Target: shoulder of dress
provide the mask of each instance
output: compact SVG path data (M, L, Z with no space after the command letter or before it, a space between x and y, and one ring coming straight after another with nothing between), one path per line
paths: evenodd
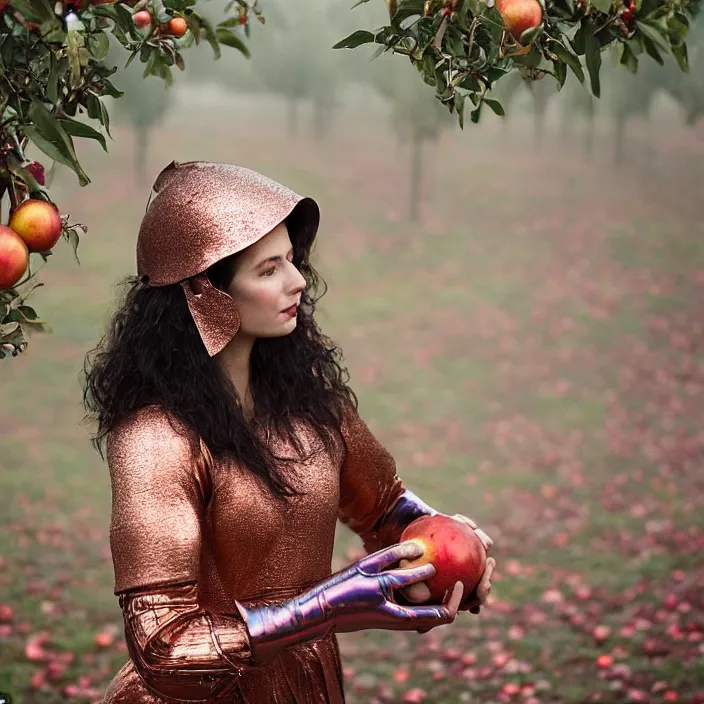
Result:
M201 452L198 434L173 415L169 413L160 405L152 404L133 411L119 422L107 435L107 453L109 462L112 455L130 450L145 454L178 455L184 458L188 456L197 457Z
M107 449L107 459L114 490L121 493L143 491L145 487L163 486L165 482L175 482L184 487L196 487L206 505L212 493L212 456L199 434L158 405L144 407L132 412L115 427L108 436Z

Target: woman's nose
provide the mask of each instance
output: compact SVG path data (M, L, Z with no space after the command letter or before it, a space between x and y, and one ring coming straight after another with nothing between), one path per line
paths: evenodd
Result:
M306 286L306 280L297 268L293 267L292 286L293 292L297 293L303 290Z

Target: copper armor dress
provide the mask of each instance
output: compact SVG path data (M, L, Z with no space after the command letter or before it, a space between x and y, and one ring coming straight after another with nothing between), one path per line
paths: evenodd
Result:
M113 498L110 539L115 575L115 595L119 595L130 658L108 686L103 704L164 704L178 700L236 704L308 704L344 702L341 659L335 634L288 648L265 666L252 665L247 633L233 600L249 603L275 603L287 600L330 576L336 523L339 519L360 536L367 551L372 552L399 541L390 526L375 532L375 525L404 491L393 460L353 409L341 427L344 441L331 457L311 430L299 429L305 449L321 449L310 460L298 462L293 480L309 493L280 506L261 482L233 462L215 462L199 436L172 421L187 437L176 432L160 406L143 407L109 434L107 448ZM294 449L274 439L278 452L291 456Z

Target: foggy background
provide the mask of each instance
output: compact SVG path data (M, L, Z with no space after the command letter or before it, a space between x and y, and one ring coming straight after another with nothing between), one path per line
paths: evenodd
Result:
M370 63L374 47L332 51L331 46L355 29L372 29L385 23L385 5L266 0L266 26L253 25L250 61L228 46L217 63L207 42L184 51L186 68L168 92L158 78L143 79L138 61L113 77L124 98L106 101L112 120L108 155L91 140L77 140L78 155L93 184L81 189L74 174L59 165L50 192L61 211L89 227L78 248L79 266L63 240L37 278L45 284L28 301L55 332L31 337L27 353L0 363L0 685L19 702L99 701L108 682L127 659L109 552L110 485L107 466L90 446L79 379L85 354L97 344L117 304L115 283L135 271L135 242L153 179L170 161L213 160L251 167L318 201L323 214L313 261L330 287L319 306L319 325L343 348L363 417L395 458L405 485L438 510L468 514L494 539L497 568L490 605L477 617L463 612L454 623L424 635L374 631L340 636L349 702L696 702L704 689L703 449L704 321L704 21L689 34L691 73L684 77L669 57L664 68L643 56L636 76L604 57L601 100L593 100L571 72L561 94L550 76L528 88L516 75L501 80L495 92L508 112L503 120L486 109L478 126L467 120L463 132L404 57L385 55ZM339 527L334 570L361 557L359 538ZM207 2L200 10L216 22L225 3ZM116 48L111 60L122 67L128 56Z

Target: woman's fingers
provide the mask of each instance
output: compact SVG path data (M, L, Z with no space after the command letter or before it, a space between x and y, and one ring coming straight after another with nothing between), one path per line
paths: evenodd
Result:
M475 521L462 514L454 514L453 518L465 523L472 528L480 539L486 551L488 551L494 546L494 541L481 529L477 525Z
M360 564L363 568L372 572L381 571L386 567L396 563L403 559L414 559L420 557L424 551L423 547L420 543L413 541L405 541L402 543L396 544L371 554L360 560Z
M454 518L468 524L472 529L476 529L477 528L477 524L472 520L462 514L454 514L453 518Z
M420 604L428 602L431 596L431 592L425 583L421 583L417 584L413 584L401 590L405 598L412 603Z
M477 594L477 599L480 605L485 604L492 589L491 579L496 563L495 558L488 558L484 573L476 590Z
M475 532L481 541L484 547L487 552L494 546L494 542L484 531L479 528L475 528Z
M456 617L460 603L461 603L464 586L461 581L457 581L451 593L449 601L447 603L447 608L453 619Z
M392 581L395 586L404 587L425 581L436 575L436 569L431 562L426 564L412 568L390 570L385 573Z

